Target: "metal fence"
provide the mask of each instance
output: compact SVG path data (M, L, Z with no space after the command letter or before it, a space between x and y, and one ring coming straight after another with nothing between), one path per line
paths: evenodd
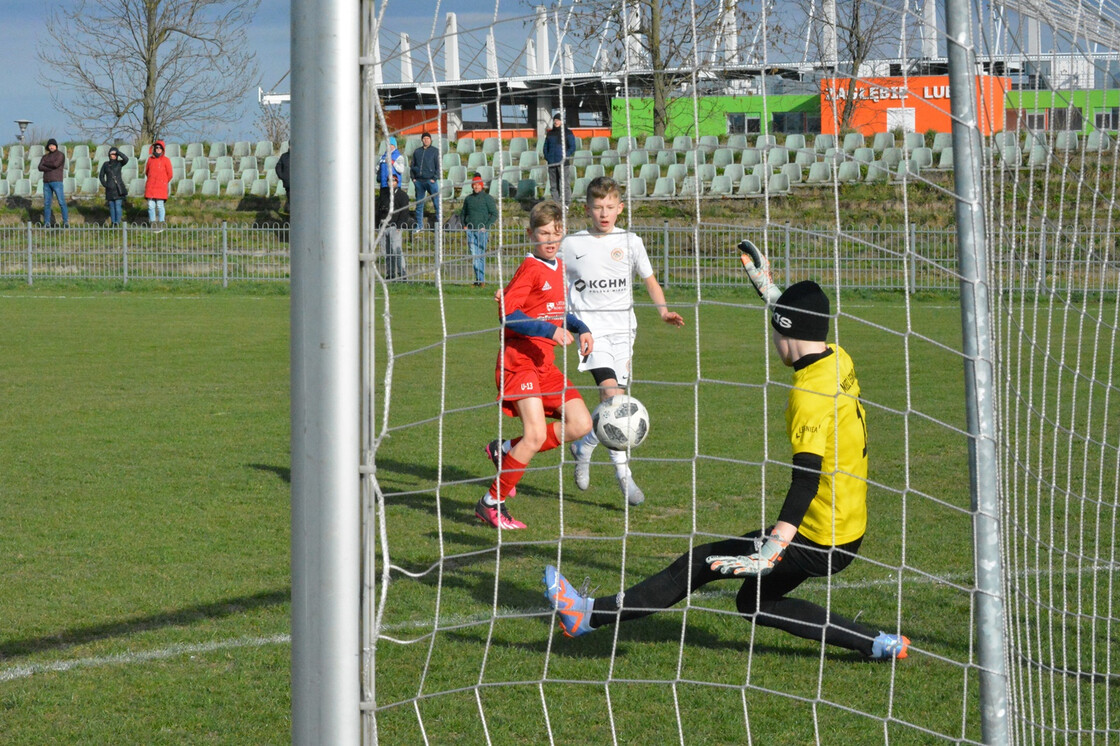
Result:
M631 228L643 239L662 286L741 287L747 280L739 268L737 243L749 237L771 258L777 280L782 284L808 277L861 290L954 292L958 290L956 232L953 228L920 228L916 226L859 226L842 230L773 225L764 228L711 224L683 227L665 223ZM290 278L289 225L222 224L201 226L172 226L160 231L136 225L48 228L35 224L0 226L0 279L32 283L42 280L105 280L126 283L140 280L230 282L286 281ZM993 272L1022 272L1024 268L1037 275L1040 287L1059 285L1066 288L1116 292L1120 283L1119 232L1089 227L1073 237L1028 226L1013 234L993 237ZM444 283L468 284L475 279L463 231L406 233L402 242L407 282L432 283L438 274ZM521 227L492 232L487 260L487 280L495 284L508 279L529 250Z

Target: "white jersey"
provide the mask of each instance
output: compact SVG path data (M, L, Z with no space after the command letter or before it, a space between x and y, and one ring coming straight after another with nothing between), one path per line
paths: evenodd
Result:
M633 311L632 283L635 274L644 280L654 274L642 239L634 233L616 227L610 234L597 235L585 230L564 237L561 248L569 288L569 309L589 327L594 337L615 333L633 333L636 329L636 317Z

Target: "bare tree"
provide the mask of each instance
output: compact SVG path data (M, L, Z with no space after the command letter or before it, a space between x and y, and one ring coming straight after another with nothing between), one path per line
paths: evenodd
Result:
M214 123L239 120L247 92L259 83L254 54L248 50L246 30L261 0L78 0L71 7L54 10L46 24L48 39L40 43L38 55L46 68L39 80L50 89L54 104L86 135L107 138L126 136L143 143L155 138L199 134Z
M256 124L267 140L278 146L282 141L290 139L290 118L288 108L280 105L260 103Z
M857 93L857 81L863 67L868 60L902 56L899 46L908 17L900 5L874 0L797 0L795 6L809 21L806 31L808 44L822 68L830 70L834 76L846 78L843 101L832 100L840 131L848 130L861 101ZM915 29L908 37L916 42L918 37ZM909 21L915 21L912 13Z
M748 4L727 0L584 0L559 11L561 20L581 45L586 55L598 54L599 66L605 71L631 70L638 80L647 77L653 100L653 126L655 134L663 136L669 120L668 109L673 92L692 80L693 72L702 69L710 63L711 54L727 27L724 22L729 13L736 14L738 29L746 29L748 19L742 7Z

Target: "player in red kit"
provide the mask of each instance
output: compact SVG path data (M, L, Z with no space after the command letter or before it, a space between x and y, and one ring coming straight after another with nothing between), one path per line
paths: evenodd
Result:
M522 419L523 435L505 443L495 440L485 450L498 467L498 476L476 505L476 517L488 524L505 530L526 528L525 524L511 517L505 505L505 498L512 495L533 456L584 436L592 428L591 416L581 396L554 361L555 345L567 345L578 340L580 355L589 355L593 348L593 337L585 324L567 312L565 294L566 282L564 266L557 256L564 233L562 208L552 200L535 205L529 215L528 237L533 251L521 264L501 295L499 311L503 344L498 357L495 375L503 413Z

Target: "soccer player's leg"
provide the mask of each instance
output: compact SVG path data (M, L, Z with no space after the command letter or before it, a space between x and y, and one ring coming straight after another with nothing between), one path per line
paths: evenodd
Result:
M546 567L544 579L546 597L559 614L561 626L567 636L579 636L605 625L642 618L678 603L690 593L710 582L728 578L719 572L711 570L706 558L713 554L743 554L753 550L754 543L743 538L733 538L699 546L679 557L665 569L614 596L592 598L577 590L552 566Z
M498 475L476 505L476 516L485 523L505 529L518 529L526 527L524 523L511 517L504 501L516 493L516 485L524 475L529 462L548 438L548 432L553 426L547 421L542 400L538 393L541 387L537 371L532 369L504 370L500 366L496 372L496 379L502 391L501 405L504 413L517 416L522 420L523 435L514 441L508 452L502 452L498 466ZM486 449L489 456L496 449L502 451L500 442L494 440Z
M601 401L625 391L618 386L617 375L614 368L615 362L612 350L611 335L596 338L596 345L593 352L581 360L578 370L591 373L598 387ZM590 485L590 463L593 451L600 443L592 427L580 440L571 443L570 450L574 460L574 474L577 487L581 490L587 490Z

